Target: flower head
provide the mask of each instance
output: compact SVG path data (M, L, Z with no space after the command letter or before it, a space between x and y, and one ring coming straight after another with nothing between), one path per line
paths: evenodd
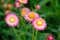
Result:
M32 22L32 20L40 16L35 12L30 12L24 16L25 20L30 21L28 22Z
M47 36L47 40L54 40L53 36L54 35L50 34Z
M18 0L19 2L23 4L27 4L28 0Z
M20 7L20 3L16 1L15 3L15 7L18 8Z
M40 5L36 5L36 9L38 10L42 7Z
M33 27L38 30L44 30L46 27L46 23L44 19L37 17L39 18L35 18L32 22Z
M24 16L29 12L30 12L30 9L25 7L26 8L22 8L21 11L21 15Z
M6 15L6 16L5 20L8 25L12 27L17 26L19 22L18 16L15 14L10 14Z

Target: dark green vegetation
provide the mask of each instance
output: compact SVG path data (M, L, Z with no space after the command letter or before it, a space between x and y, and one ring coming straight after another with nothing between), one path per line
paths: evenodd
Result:
M16 33L21 37L19 37L17 38L16 34L14 33L13 28L9 27L5 22L5 20L4 20L6 15L5 15L4 11L8 8L3 8L2 6L3 2L2 4L1 0L0 1L0 40L19 40L17 39L20 38L20 40L33 40L31 39L40 40L46 40L46 38L48 34L52 34L54 36L54 40L60 40L60 0L29 0L27 5L26 3L25 5L21 7L26 7L30 8L31 12L32 11L35 9L35 5L39 4L40 6L41 4L41 9L37 11L36 11L40 16L46 20L47 24L47 28L43 31L37 31L33 28L31 24L24 20L23 21L23 17L20 17L20 13L18 12L20 12L18 8L13 7L13 8L9 10L11 10L17 14L18 16L19 14L20 20L20 24L18 26L20 27L15 27L15 29ZM10 0L9 2L6 0L5 1L4 3L10 3L10 4L14 5L15 0ZM34 32L34 33L33 34L33 32ZM35 37L32 37L33 36Z

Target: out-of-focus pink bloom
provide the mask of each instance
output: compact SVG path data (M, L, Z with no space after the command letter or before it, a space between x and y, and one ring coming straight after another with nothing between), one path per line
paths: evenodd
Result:
M22 8L21 11L21 15L24 16L31 11L30 10L30 9L26 7L24 8Z
M7 4L3 4L3 7L6 8L7 6Z
M54 40L54 39L52 34L48 34L50 35L47 35L47 40Z
M40 5L36 5L36 9L38 10L42 7Z
M28 2L28 0L16 0L23 4L27 4Z
M20 7L20 3L16 1L15 3L15 7L18 8Z
M44 30L47 26L46 25L46 21L43 19L39 17L37 18L35 18L32 22L33 27L37 30Z
M14 6L11 4L3 4L3 7L6 8L10 9Z

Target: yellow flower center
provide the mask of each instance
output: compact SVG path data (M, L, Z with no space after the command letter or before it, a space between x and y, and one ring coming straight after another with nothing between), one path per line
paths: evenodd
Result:
M44 20L37 20L36 23L38 26L42 26L44 22L42 21Z
M22 12L21 10L21 14L24 16L27 12L27 10L23 10Z
M20 0L21 2L25 2L25 0Z
M31 11L29 15L28 16L28 17L33 19L34 17L35 19L35 14L32 12Z
M16 18L12 16L9 18L9 22L14 23L16 20Z

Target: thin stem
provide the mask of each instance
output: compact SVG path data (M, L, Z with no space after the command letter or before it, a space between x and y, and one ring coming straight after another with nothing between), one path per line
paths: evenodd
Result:
M17 31L13 28L12 28L14 32L15 33L18 40L20 40L19 35L15 32Z
M58 35L58 40L60 40L60 32Z
M34 40L34 29L32 27L32 32L33 30L32 35L32 40Z
M25 30L26 28L26 26L23 20L23 18L21 14L21 6L18 10L20 14L19 17L20 15L19 19L20 17L20 21L22 25L24 28ZM25 37L23 39L25 40L26 39L26 35L22 35Z
M24 36L24 40L26 40L26 34L22 35Z
M37 35L38 31L37 29L35 33L35 37L36 39L34 40L37 40Z
M19 25L20 26L19 24L18 24L17 28L20 29Z

